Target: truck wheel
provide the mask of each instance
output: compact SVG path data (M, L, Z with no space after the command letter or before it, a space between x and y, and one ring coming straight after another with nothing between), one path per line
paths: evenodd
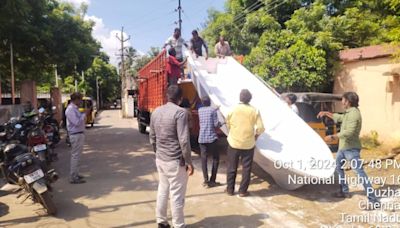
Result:
M329 145L329 147L332 153L333 152L337 152L338 150L338 145Z
M138 121L138 122L139 132L143 134L147 133L146 132L146 128L147 126L139 122L141 121Z
M49 192L50 191L47 191L41 194L38 194L39 198L40 198L40 202L46 210L48 215L55 215L57 211L56 207Z
M140 133L145 134L146 132L146 125L142 123L141 124L140 118L141 120L140 116L141 118L140 111L137 116L138 128Z

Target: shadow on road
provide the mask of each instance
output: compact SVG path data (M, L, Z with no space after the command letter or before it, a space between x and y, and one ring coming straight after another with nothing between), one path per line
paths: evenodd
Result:
M331 197L331 194L340 190L340 186L337 184L332 185L326 184L314 184L316 185L309 184L302 187L293 191L286 190L278 186L270 175L267 173L259 166L255 163L253 163L252 172L252 177L251 184L258 184L265 181L269 183L270 187L267 189L263 189L256 191L250 192L253 194L262 197L268 197L280 195L292 195L292 196L310 201L329 202L338 202L343 200L338 198Z
M46 217L44 216L39 216L35 215L35 216L20 218L8 220L1 221L0 225L5 226L3 227L10 226L20 225L22 224L31 223L39 221L42 217Z
M57 217L67 221L88 217L91 211L98 212L108 212L116 210L124 205L113 205L97 208L89 208L83 203L79 203L80 199L86 199L93 200L108 196L113 192L136 191L152 191L157 189L157 177L156 168L154 162L154 153L150 152L152 148L146 143L149 136L140 134L137 130L129 127L125 128L117 128L110 125L95 125L95 127L86 130L86 144L81 159L80 171L85 177L87 183L79 185L73 185L69 184L70 148L63 143L58 146L59 161L54 164L61 177L59 181L55 183L54 189L55 189L54 199L57 205L63 205L59 209ZM150 174L151 178L144 178Z
M1 217L9 213L9 206L5 204L0 202L0 217Z
M189 224L187 228L204 228L223 227L236 228L245 227L245 225L253 227L259 227L264 225L264 224L261 220L267 219L270 217L266 214L253 214L255 215L248 216L238 215L218 216L212 217L208 217L200 221L193 224Z
M155 220L150 220L138 222L136 222L129 224L120 226L116 226L112 228L129 228L139 226L152 225L156 224L156 220L154 219ZM185 219L191 218L196 216L190 215L186 216L185 217L184 215ZM171 218L168 218L168 220L171 220ZM192 226L188 226L186 227L190 227Z

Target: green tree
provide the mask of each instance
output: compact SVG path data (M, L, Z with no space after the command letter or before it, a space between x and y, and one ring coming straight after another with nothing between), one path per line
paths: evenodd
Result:
M13 47L15 71L17 84L20 80L27 79L34 79L38 84L49 83L53 77L54 65L57 65L59 75L63 78L69 75L73 75L75 71L79 71L86 70L91 64L93 60L92 56L98 53L100 46L91 35L93 22L83 20L83 12L75 9L70 4L60 3L55 0L37 0L33 1L17 0L2 0L0 3L0 71L7 75L10 75L9 57L10 59L10 43Z
M333 84L333 77L340 68L339 51L346 48L353 48L376 44L391 43L395 45L400 45L400 0L355 0L351 1L343 0L292 0L284 1L262 0L228 0L225 12L210 10L209 15L205 28L202 33L208 42L214 43L219 35L225 35L235 53L245 55L245 65L253 72L259 75L281 91L319 91L330 92Z
M75 80L73 76L68 76L64 78L62 85L62 92L65 93L70 94L74 92L75 90Z
M96 99L97 95L96 87L97 89L96 80L98 80L100 93L100 97L102 98L102 102L110 102L114 100L120 96L120 83L116 68L107 61L108 60L106 53L102 53L94 59L92 65L85 73L85 81L87 88L86 94Z

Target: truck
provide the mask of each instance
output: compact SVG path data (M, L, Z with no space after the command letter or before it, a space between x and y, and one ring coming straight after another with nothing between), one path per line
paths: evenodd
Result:
M181 81L178 85L183 89L184 97L190 101L192 105L190 111L194 118L194 126L191 130L192 139L198 135L198 116L196 106L199 96L209 96L212 104L218 106L219 121L223 121L238 101L240 91L245 88L250 90L254 95L251 104L257 108L265 122L266 130L257 140L254 157L254 161L265 171L271 175L278 185L287 190L294 190L303 186L305 182L291 183L288 178L294 176L303 178L327 179L333 176L335 170L334 166L322 168L315 167L311 161L326 161L332 163L334 159L331 151L320 135L316 132L295 113L290 108L268 84L246 69L240 62L229 56L223 59L213 58L196 57L188 53L187 70L193 79ZM167 56L162 52L139 72L139 114L138 123L141 132L145 132L150 119L153 110L166 102L167 76L165 70ZM289 167L276 168L274 164L293 164ZM221 130L227 135L228 130L225 124ZM227 146L226 139L221 145Z
M146 133L147 126L149 126L152 112L158 107L166 103L167 101L166 93L167 89L167 74L166 70L167 58L166 51L164 50L138 71L138 99L136 111L137 116L138 128L140 133ZM198 112L197 110L200 105L201 101L196 91L195 87L190 79L180 80L178 86L183 90L183 98L190 102L190 113L192 118L192 122L190 130L192 147L197 145L197 140L199 133L199 123Z

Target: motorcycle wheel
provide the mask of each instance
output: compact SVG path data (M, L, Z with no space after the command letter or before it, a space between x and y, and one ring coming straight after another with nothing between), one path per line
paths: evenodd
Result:
M6 169L4 165L0 163L1 171L1 173L5 181L9 184L15 184L15 182L10 179L10 178L7 174Z
M53 201L49 191L47 191L41 194L36 193L38 196L40 200L40 202L44 208L45 208L48 215L55 215L57 213L57 209Z
M47 159L46 158L46 154L44 153L38 153L38 157L41 162L45 163Z

